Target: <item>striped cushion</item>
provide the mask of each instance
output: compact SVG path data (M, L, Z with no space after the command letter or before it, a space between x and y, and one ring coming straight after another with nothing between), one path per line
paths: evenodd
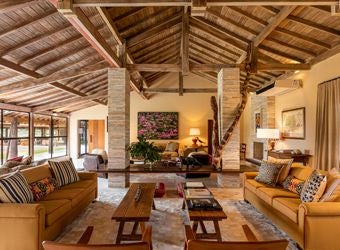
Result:
M32 193L26 180L22 174L18 171L14 172L14 173L7 175L2 178L0 178L0 198L1 202L6 203L30 203L34 201L34 198Z
M75 182L79 181L80 179L76 170L72 162L73 161L67 160L69 161L61 161L57 162L53 161L48 161L49 166L53 177L57 180L59 187Z

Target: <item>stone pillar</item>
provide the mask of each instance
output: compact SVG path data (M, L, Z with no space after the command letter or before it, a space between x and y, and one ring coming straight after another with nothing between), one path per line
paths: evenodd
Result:
M129 155L127 151L130 141L130 79L129 72L124 68L108 69L108 143L108 169L123 169L129 166ZM129 186L129 174L121 174L111 173L109 176L109 187L125 187Z
M218 74L218 98L219 114L219 118L220 140L225 133L232 123L234 119L241 100L240 87L240 73L239 68L225 68L220 70ZM236 126L231 137L231 138L224 149L222 155L222 169L240 169L240 130L239 125ZM223 175L219 174L218 179L218 183L222 186L224 186Z

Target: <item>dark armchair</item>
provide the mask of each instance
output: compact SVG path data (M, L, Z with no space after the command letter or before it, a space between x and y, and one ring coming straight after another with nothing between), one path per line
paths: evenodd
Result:
M103 170L107 169L107 161L103 159L102 155L98 154L85 154L84 157L83 167L88 171L95 170ZM107 178L107 173L98 173L98 176L101 177Z

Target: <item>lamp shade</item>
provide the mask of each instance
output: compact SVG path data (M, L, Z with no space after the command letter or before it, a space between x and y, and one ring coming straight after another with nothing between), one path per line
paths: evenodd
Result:
M200 135L200 129L198 128L190 128L189 133L190 136L196 136Z
M259 129L261 128L257 129L257 138L272 139L280 139L280 134L279 129Z

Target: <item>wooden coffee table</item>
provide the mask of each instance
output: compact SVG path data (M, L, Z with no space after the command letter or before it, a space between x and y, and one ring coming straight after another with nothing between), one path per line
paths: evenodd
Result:
M144 229L144 222L149 221L151 210L154 206L154 196L156 185L155 183L133 183L112 216L112 219L119 222L118 235L117 233L116 243L118 244L122 241L136 241L141 240L142 234L137 234L137 230L139 225L142 233L143 233ZM131 234L123 234L124 226L126 222L134 222L133 228ZM140 186L142 192L139 200L135 202L135 196L138 186Z
M215 210L211 211L201 210L189 210L187 207L190 220L191 221L193 222L192 226L192 230L197 240L198 239L214 239L221 242L222 240L219 224L219 220L220 221L224 219L227 219L227 216L223 210ZM212 221L214 225L215 232L211 232L209 233L206 229L204 222L206 222L207 221ZM183 190L183 204L182 208L185 209L186 206L187 208L186 202L186 198L184 190L184 186L182 186ZM197 233L198 225L199 224L200 225L202 232L203 233Z

